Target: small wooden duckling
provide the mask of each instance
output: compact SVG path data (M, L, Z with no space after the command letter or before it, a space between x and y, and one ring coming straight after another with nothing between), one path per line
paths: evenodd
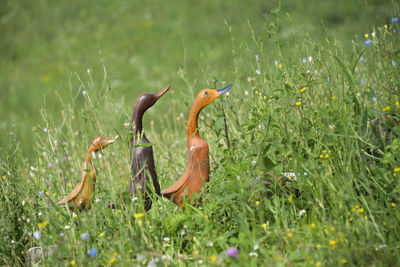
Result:
M146 110L155 104L159 98L165 94L169 90L170 86L168 85L159 92L154 94L143 94L138 97L134 110L132 118L132 123L131 128L132 136L130 140L131 147L130 150L130 157L132 173L132 177L130 183L130 193L136 196L139 189L145 201L145 210L147 211L151 208L152 204L151 198L148 195L152 193L149 184L150 180L148 176L149 173L156 193L160 196L160 188L154 162L153 150L150 142L145 135L143 131L142 118Z
M184 195L186 190L187 192L186 197L190 197L193 193L200 193L203 183L209 181L209 155L207 143L200 137L198 129L198 115L203 108L214 101L217 97L221 95L232 87L232 84L218 90L212 89L204 89L198 94L192 106L188 120L187 131L187 146L189 157L186 169L180 178L171 186L163 191L162 195L168 199L173 198L174 203L183 208L184 206Z
M92 157L94 158L96 152L102 149L115 142L118 137L112 138L108 138L101 136L99 136L92 141L84 158L83 163L81 169L81 181L76 186L70 194L59 202L58 204L63 204L67 203L70 210L77 210L79 211L87 209L91 207L90 199L93 194L95 190L95 186L96 178L97 171L92 161Z

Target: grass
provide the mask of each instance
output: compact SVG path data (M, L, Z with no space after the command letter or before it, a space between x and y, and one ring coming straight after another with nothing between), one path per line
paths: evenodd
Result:
M329 2L319 6L314 3L272 5L202 2L195 11L184 4L150 1L142 6L110 2L98 3L84 7L75 2L70 6L42 1L40 5L7 2L2 18L6 41L1 46L2 67L1 83L7 90L2 112L9 119L2 121L3 137L0 153L1 202L0 232L0 261L2 265L23 265L28 247L58 244L53 256L42 260L44 265L176 265L278 265L323 266L342 265L399 265L399 211L400 201L399 130L399 22L391 22L391 17L399 17L398 5L387 4L378 9L376 3L340 2L333 7ZM170 82L172 88L145 116L145 132L153 144L161 187L166 188L176 180L186 165L185 127L189 109L197 92L206 87L219 88L226 82L235 84L231 91L204 109L199 118L199 131L210 147L210 179L200 207L187 206L183 213L171 202L155 197L152 209L144 214L141 199L134 199L126 192L129 176L129 131L124 125L129 122L136 97L142 92L156 92ZM78 170L91 139L99 135L112 136L116 134L122 138L105 149L95 163L98 171L96 193L91 210L75 214L56 204L78 181ZM381 128L392 132L388 143L378 135L371 121L379 117ZM238 248L238 258L226 257L225 252L230 247ZM152 8L161 3L165 12L155 13ZM111 199L116 205L116 211L106 207ZM38 90L43 87L46 96L42 102ZM33 87L25 93L19 91L28 85ZM11 29L20 29L20 34L12 35ZM300 27L302 18L309 32ZM261 19L252 19L251 14L259 14ZM321 14L307 19L306 14ZM30 49L24 41L31 38Z

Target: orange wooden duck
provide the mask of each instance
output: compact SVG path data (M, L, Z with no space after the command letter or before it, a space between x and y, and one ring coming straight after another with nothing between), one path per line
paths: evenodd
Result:
M80 211L85 209L89 209L91 205L90 201L95 189L96 176L97 172L92 160L95 156L95 153L100 150L115 142L118 137L112 138L108 138L101 136L95 138L89 147L87 152L84 158L83 163L81 169L81 181L76 186L70 194L59 202L58 204L68 204L69 210L76 210Z
M197 96L192 106L189 117L187 127L187 146L189 157L186 169L181 177L170 187L162 191L163 196L169 199L173 198L173 202L182 208L184 207L184 196L187 198L194 194L200 194L203 183L209 181L209 155L207 143L200 137L198 129L198 115L203 108L214 101L218 97L231 88L232 84L229 85L219 90L211 89L203 89Z

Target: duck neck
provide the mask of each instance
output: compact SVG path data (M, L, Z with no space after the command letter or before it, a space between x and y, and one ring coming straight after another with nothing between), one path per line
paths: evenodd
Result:
M200 137L198 129L198 117L201 110L202 109L195 100L195 101L190 112L187 127L187 142L188 146L191 146L193 142L196 137Z
M135 109L133 114L132 121L133 122L135 123L135 131L137 133L142 133L143 129L142 119L144 111L143 111L139 109ZM132 124L131 127L131 131L133 131L134 129Z

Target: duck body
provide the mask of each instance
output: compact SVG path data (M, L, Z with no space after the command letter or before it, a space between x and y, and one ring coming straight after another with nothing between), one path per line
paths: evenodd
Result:
M82 210L89 209L91 206L91 198L95 191L95 187L97 171L93 163L92 157L94 158L96 153L100 150L113 143L117 137L115 139L107 138L101 136L94 139L92 143L89 147L82 164L80 176L82 180L76 186L70 194L59 202L58 204L68 204L69 209L81 211Z
M152 192L150 182L151 182L157 195L160 195L160 186L159 184L155 166L153 149L149 140L146 136L143 131L142 119L145 111L156 103L159 98L169 90L170 86L167 86L157 93L153 94L142 94L138 98L133 112L131 130L132 136L130 140L130 157L132 174L129 189L131 194L137 195L139 191L140 191L144 199L144 207L146 211L150 209L152 205L150 195Z
M198 129L198 115L203 108L214 101L219 96L231 88L231 84L226 87L219 90L207 89L202 90L197 96L192 106L189 116L187 128L187 140L188 162L186 169L180 178L171 186L163 191L162 195L168 199L172 199L175 204L182 208L184 207L184 198L189 198L194 194L199 194L205 183L209 181L209 155L208 144L200 137ZM199 198L197 202L191 202L196 205L201 202L201 198Z

